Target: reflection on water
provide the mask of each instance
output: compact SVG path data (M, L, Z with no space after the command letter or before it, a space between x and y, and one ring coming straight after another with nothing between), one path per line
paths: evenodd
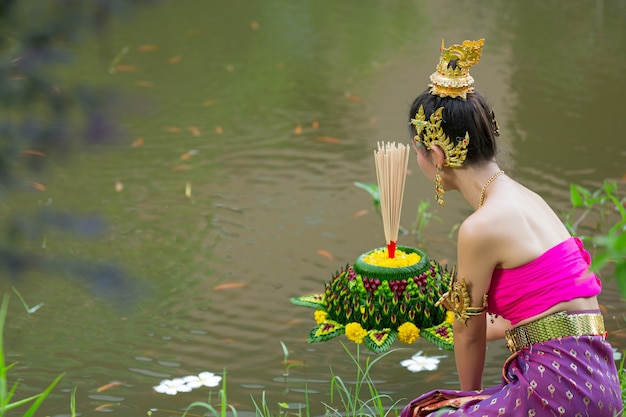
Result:
M393 2L370 5L355 2L293 3L240 1L204 2L164 2L117 26L108 36L112 56L125 45L131 49L123 61L137 70L108 74L107 64L93 55L93 45L83 44L72 70L78 80L110 85L151 104L126 116L127 142L109 151L83 154L51 171L45 193L21 198L15 209L29 209L45 203L82 212L101 212L111 223L106 239L84 241L53 233L47 236L47 254L121 263L142 284L142 296L130 311L121 311L62 277L33 277L17 285L29 304L45 303L35 314L27 315L14 297L6 330L7 360L20 362L11 372L20 381L19 396L35 393L61 371L67 374L44 408L49 415L68 415L70 391L77 386L77 408L84 415L99 407L116 415L175 415L193 401L206 401L209 389L169 396L151 390L161 380L206 372L227 372L228 399L240 412L253 411L252 395L258 403L264 393L277 415L276 402L302 406L306 390L313 414L323 414L322 400L328 403L331 371L352 383L357 371L341 343L355 353L355 346L341 338L315 346L303 342L313 322L312 312L289 304L292 296L320 291L333 272L384 241L382 223L373 210L369 196L352 182L376 182L373 155L378 140L407 140L406 113L413 97L423 90L437 59L441 38L455 42L467 38L486 37L482 60L473 73L479 87L495 106L501 128L506 171L542 194L561 211L568 207L568 183L598 186L604 178L622 178L625 152L612 121L619 120L617 100L623 96L625 56L610 52L624 49L624 5L620 2L599 2L564 11L545 3L487 1L464 11L454 2L437 2L437 7ZM424 341L390 354L375 366L372 375L380 392L402 401L436 386L457 386L453 356L443 359L437 371L412 374L399 364L420 350L431 357L442 354ZM469 211L458 195L447 193L445 210L431 205L436 218L425 230L427 253L453 263L455 246L448 234ZM405 195L402 225L409 228L420 199L432 200L433 189L412 161ZM625 308L608 280L602 300L616 347L625 348L622 314ZM495 343L489 347L485 384L500 382L500 366L509 351ZM286 376L282 342L289 350L289 359L305 365L290 367ZM449 10L466 18L450 27ZM407 234L401 244L416 244Z

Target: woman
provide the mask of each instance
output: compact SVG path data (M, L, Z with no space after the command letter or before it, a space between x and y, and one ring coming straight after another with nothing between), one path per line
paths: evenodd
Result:
M498 128L494 114L483 97L474 90L469 68L479 61L484 40L464 42L441 50L441 57L428 89L416 98L409 114L418 164L425 175L434 182L437 201L443 206L445 190L458 190L475 211L459 227L457 274L452 288L439 302L455 313L454 332L455 356L461 391L441 390L430 392L415 399L403 410L402 417L416 416L588 416L599 417L620 414L622 407L619 382L611 346L607 342L597 297L601 290L600 279L588 271L590 259L580 240L571 236L557 216L540 196L508 177L499 167L495 159ZM482 380L487 340L504 337L512 354L504 365L502 384L483 389Z

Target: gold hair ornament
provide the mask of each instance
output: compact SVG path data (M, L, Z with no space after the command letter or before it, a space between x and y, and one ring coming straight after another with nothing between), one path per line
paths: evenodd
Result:
M433 145L439 145L442 149L445 155L444 166L449 166L452 168L459 168L465 160L470 139L469 135L467 132L464 138L457 142L453 142L444 132L441 123L443 119L443 106L434 111L427 122L422 104L421 104L415 119L411 119L411 123L415 126L417 134L414 138L414 142L422 142L429 151ZM423 132L422 139L419 138Z
M467 93L473 92L474 79L469 73L469 69L480 60L484 39L474 41L465 40L461 45L456 44L446 48L442 39L440 60L435 71L430 77L431 82L430 87L431 94L443 97L450 97L454 98L459 97L466 99Z
M454 268L450 276L451 278L450 290L442 295L440 299L436 302L435 306L443 305L446 310L453 312L454 316L461 324L465 324L469 317L481 315L486 313L487 305L487 294L483 295L483 304L479 307L470 307L470 300L465 279L460 279L462 280L454 282Z

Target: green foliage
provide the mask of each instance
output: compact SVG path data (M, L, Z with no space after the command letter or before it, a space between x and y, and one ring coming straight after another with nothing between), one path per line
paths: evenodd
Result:
M11 402L18 385L16 381L10 388L7 379L7 372L12 368L14 364L6 365L4 356L3 339L4 324L8 307L8 297L5 296L0 307L0 417L4 416L8 412L18 407L30 404L30 406L23 415L25 417L32 417L39 408L41 404L60 380L64 374L59 375L44 391L39 394L23 399Z
M610 180L605 180L600 188L593 191L576 184L570 184L570 201L573 209L564 214L565 224L571 234L577 236L594 250L591 270L598 273L613 265L618 287L622 296L626 297L626 232L626 209L624 205L626 201L626 197L620 197L617 182Z
M395 350L385 352L371 360L371 356L366 358L364 366L361 363L358 344L356 355L353 355L342 342L342 346L356 367L357 373L354 382L351 384L346 383L343 378L331 372L332 376L330 389L331 393L330 400L331 404L325 404L327 416L357 417L370 416L384 417L393 411L397 414L397 406L399 401L393 402L390 396L379 393L370 375L373 366L379 361ZM336 397L342 405L342 410L332 406ZM365 391L366 400L362 399L363 395L363 391ZM390 407L385 405L386 402L391 402Z
M226 380L226 372L224 369L222 380L222 386L219 391L220 403L220 407L219 412L211 403L211 399L212 397L210 392L207 402L197 401L192 403L188 405L181 417L186 417L191 409L198 407L205 409L215 417L226 417L229 409L232 413L232 417L237 417L237 411L232 405L227 403Z

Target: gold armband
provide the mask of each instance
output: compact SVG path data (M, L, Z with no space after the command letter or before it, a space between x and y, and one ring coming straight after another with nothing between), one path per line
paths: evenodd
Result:
M470 307L470 300L465 279L460 279L462 280L454 282L454 271L451 275L451 279L450 290L442 295L440 299L436 302L435 306L443 305L445 309L453 312L455 317L460 323L465 324L467 319L471 316L481 315L486 313L487 305L487 295L483 295L483 304L479 307Z

